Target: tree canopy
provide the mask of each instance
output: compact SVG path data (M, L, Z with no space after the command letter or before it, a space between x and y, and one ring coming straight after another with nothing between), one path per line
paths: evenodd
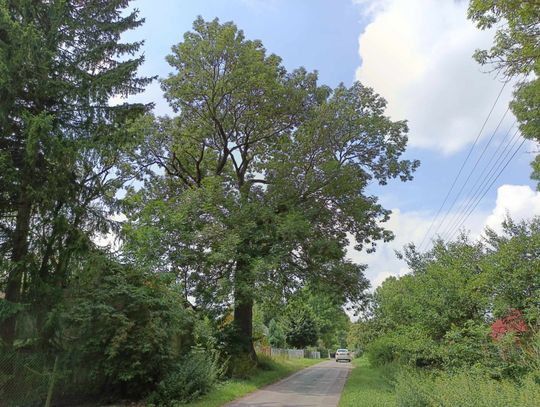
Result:
M247 40L234 24L199 19L166 59L176 71L161 82L166 98L179 115L172 118L147 116L134 131L142 136L131 167L144 182L144 188L131 192L126 209L131 220L128 226L129 256L147 261L149 267L176 272L185 286L186 298L192 297L198 306L225 309L233 301L235 322L243 338L251 338L252 302L269 294L286 295L309 281L321 282L342 292L345 299L355 302L362 298L367 282L362 276L363 267L344 260L349 233L355 238L358 249L374 250L376 240L390 240L393 234L382 227L389 214L365 188L372 182L386 184L391 177L409 181L419 162L400 159L407 142L407 127L404 121L392 122L384 113L386 102L372 90L356 82L349 88L341 85L334 89L317 84L317 75L300 68L288 73L276 55L267 55L260 41Z
M414 366L453 370L475 365L498 377L519 377L521 373L532 370L540 317L538 263L539 217L527 221L515 222L508 218L503 224L502 233L487 229L482 239L474 242L464 236L453 242L437 241L432 249L421 255L411 248L405 253L413 272L398 278L391 277L375 290L371 304L371 315L352 329L349 338L350 344L367 348L373 363L378 364L395 361ZM508 336L500 335L494 343L490 324L515 318L522 328L516 332L507 331ZM518 342L514 335L521 335Z
M95 233L107 231L111 225L107 213L113 209L114 195L122 183L115 171L124 147L130 142L124 124L146 110L145 106L134 104L110 105L109 98L118 95L126 96L142 91L151 79L138 77L136 71L143 61L142 56L135 56L142 42L122 43L119 38L125 31L138 27L142 22L135 11L124 13L130 2L126 0L56 1L0 1L0 186L0 254L2 261L1 277L5 284L6 316L20 303L39 303L39 309L45 311L61 297L58 289L66 286L73 271L75 256L93 247L91 238ZM12 344L15 332L15 319L9 316L2 325L0 334L5 343Z
M483 65L487 65L500 72L507 78L518 77L511 108L520 125L521 134L526 138L540 143L540 3L536 0L471 0L469 8L469 18L476 22L480 29L496 28L495 38L492 47L488 50L477 50L475 54L476 60ZM540 180L540 153L532 163L533 171L532 175L534 179Z

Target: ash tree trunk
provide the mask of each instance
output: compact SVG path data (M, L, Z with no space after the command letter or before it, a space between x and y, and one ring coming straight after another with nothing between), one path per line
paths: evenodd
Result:
M139 148L131 157L131 168L145 183L140 191L131 191L126 200L126 211L132 220L127 229L126 255L145 263L149 269L176 272L185 285L186 295L207 310L212 310L225 321L232 309L237 330L245 340L241 352L255 358L252 341L252 307L267 294L291 292L312 280L341 289L348 301L361 300L366 286L362 266L349 263L344 259L348 232L355 237L359 248L373 249L375 240L393 238L380 224L390 216L365 189L370 182L386 183L389 178L411 179L418 162L399 159L407 143L405 122L392 122L384 115L385 101L368 88L356 83L350 88L341 85L335 89L317 85L317 75L302 68L287 73L278 56L267 54L261 42L248 40L233 23L207 22L198 17L182 42L174 46L167 60L175 71L162 81L162 88L177 116L160 118L148 116L132 129L140 137Z
M249 271L241 268L240 266L235 271L234 296L234 307L233 311L234 321L237 330L238 338L243 341L241 346L250 359L256 361L256 355L253 343L253 331L252 327L254 298L253 297L253 284L246 280L249 278Z

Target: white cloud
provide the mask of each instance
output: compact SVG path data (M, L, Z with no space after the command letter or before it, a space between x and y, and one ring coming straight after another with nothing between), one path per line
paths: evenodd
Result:
M410 146L435 149L447 154L455 152L474 140L503 83L482 71L482 67L473 60L472 54L476 48L488 48L492 41L493 32L478 30L466 17L468 1L442 0L354 0L372 21L359 38L359 53L363 61L356 73L356 79L373 88L388 100L388 114L394 119L408 119L410 128ZM490 134L505 110L511 95L511 86L507 86L484 134Z
M122 242L119 236L113 231L110 231L106 233L95 233L92 238L92 241L98 246L102 248L108 248L114 252L119 250L121 248ZM123 223L128 219L124 213L116 213L109 216L109 219L113 221Z
M404 245L412 241L417 242L422 239L429 226L431 219L428 214L413 212L404 213L397 209L393 209L392 214L389 220L384 226L395 233L395 239L387 243L379 243L376 251L372 253L359 252L353 249L353 244L348 249L348 256L352 261L360 263L368 264L368 268L366 272L366 276L370 281L373 289L379 285L387 278L391 276L400 276L406 274L408 270L406 263L395 256L395 250L401 251Z
M508 214L514 221L520 221L536 215L540 215L540 192L534 191L527 185L503 185L498 188L497 194L496 205L492 212L486 220L485 225L488 226L498 232L502 231L501 224Z
M154 103L154 113L159 116L170 115L168 116L174 115L173 109L170 106L167 101L163 96L163 92L161 89L159 81L154 81L145 87L144 92L138 94L130 95L128 97L118 94L109 98L109 105L114 106L121 105L125 103L142 103L146 104L150 103Z
M380 285L385 279L391 276L401 276L409 272L406 263L395 256L395 250L401 251L406 243L413 242L418 245L431 224L433 213L403 212L398 209L393 209L390 219L384 226L395 233L396 238L388 243L380 243L375 253L370 254L356 251L350 246L348 250L348 256L352 261L369 265L365 275L370 281L373 289ZM495 206L489 212L476 211L467 220L467 231L473 239L480 237L484 229L488 226L501 233L501 224L507 215L517 221L540 215L540 192L535 191L526 185L507 185L498 187ZM453 218L452 212L449 217Z

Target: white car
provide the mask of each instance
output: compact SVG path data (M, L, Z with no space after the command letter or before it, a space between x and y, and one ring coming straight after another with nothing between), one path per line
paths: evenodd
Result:
M342 360L344 360L348 362L351 362L352 358L351 352L350 352L346 349L339 349L336 351L335 358L336 362L338 362Z

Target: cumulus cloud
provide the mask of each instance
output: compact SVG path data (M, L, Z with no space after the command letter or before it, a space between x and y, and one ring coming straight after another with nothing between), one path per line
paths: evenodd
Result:
M398 209L394 209L390 219L384 226L395 233L396 238L388 243L381 243L375 253L370 254L356 251L351 243L348 249L348 256L352 261L369 265L365 276L370 280L373 290L387 278L391 276L398 277L410 272L405 262L395 256L395 250L401 251L405 245L411 242L419 244L430 225L434 214L421 212L403 212ZM498 232L502 231L501 224L508 214L513 220L518 221L535 216L540 216L540 192L534 191L529 185L510 185L506 184L499 187L497 191L497 197L494 208L486 212L476 211L467 221L467 231L473 239L479 238L487 225Z
M493 32L479 30L466 18L468 1L444 0L354 0L371 21L359 38L359 52L362 62L356 73L356 79L373 88L388 100L388 114L394 119L409 119L411 146L438 150L446 154L456 152L475 139L486 116L502 86L500 81L482 71L482 67L473 60L472 55L476 48L488 48L492 42ZM497 121L503 114L511 97L511 87L507 85L483 135L488 135L495 127Z
M530 218L532 216L540 215L540 192L532 190L530 186L526 185L503 185L498 188L495 208L486 220L485 225L488 226L498 232L502 231L501 224L508 214L514 221L519 221Z
M393 209L389 220L384 226L395 233L395 239L387 243L380 243L374 253L359 252L354 250L352 242L348 249L348 256L352 261L369 265L365 275L371 282L372 288L376 288L379 285L387 278L391 276L400 276L405 274L409 271L406 264L395 256L395 250L401 251L404 245L410 242L416 242L422 239L429 227L431 220L429 214L417 212L402 212L398 209Z

